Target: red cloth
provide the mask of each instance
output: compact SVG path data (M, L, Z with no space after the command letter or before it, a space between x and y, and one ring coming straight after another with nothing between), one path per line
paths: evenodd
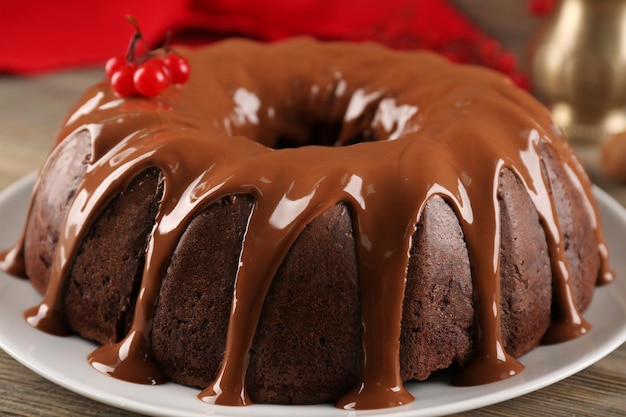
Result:
M155 46L162 42L168 30L172 30L174 41L190 43L205 42L229 36L242 36L265 40L275 40L298 35L310 35L320 39L375 40L396 48L410 49L421 48L438 50L456 61L473 62L498 68L504 72L514 72L515 63L502 59L502 52L497 44L482 34L463 16L444 0L337 0L325 2L310 0L115 0L93 2L82 0L65 0L58 2L43 0L22 0L18 2L5 1L0 12L0 72L27 74L70 67L101 64L109 57L124 54L134 29L124 18L128 14L135 16L148 43Z

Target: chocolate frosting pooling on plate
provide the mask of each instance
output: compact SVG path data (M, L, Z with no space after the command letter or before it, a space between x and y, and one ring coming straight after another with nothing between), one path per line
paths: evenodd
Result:
M406 404L414 399L402 386L399 361L400 324L409 251L416 224L427 201L438 194L454 209L465 237L471 266L477 333L472 358L457 377L458 384L478 384L499 380L520 372L524 367L503 350L500 321L500 221L497 191L500 171L510 169L528 192L545 231L553 273L557 314L544 340L557 343L585 333L589 327L574 305L564 244L547 179L543 176L541 146L551 146L583 197L597 233L602 264L599 283L611 281L606 250L588 180L571 149L542 106L503 77L483 69L450 64L433 54L394 52L372 44L319 43L301 38L267 47L243 40L226 41L198 51L178 49L191 63L192 75L187 85L171 87L156 99L119 98L105 82L90 89L62 128L59 140L88 130L92 143L91 160L68 212L52 268L52 278L41 304L24 313L29 324L53 334L68 333L62 309L62 287L82 238L99 212L143 170L156 167L163 173L165 187L155 225L149 237L140 291L130 332L120 343L100 347L88 358L94 367L113 376L142 383L160 383L166 379L150 359L150 329L162 278L178 241L193 217L210 204L228 196L253 195L255 203L246 228L235 283L224 357L217 379L198 396L208 402L232 405L250 404L244 382L250 348L267 291L287 251L307 224L340 201L350 209L355 237L361 293L364 359L360 384L338 401L338 407L364 409ZM23 274L21 241L5 255L0 266L14 274Z

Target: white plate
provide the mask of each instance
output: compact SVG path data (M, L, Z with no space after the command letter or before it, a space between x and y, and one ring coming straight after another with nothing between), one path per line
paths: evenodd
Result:
M95 348L93 344L77 337L54 337L31 328L22 318L22 311L40 302L40 297L26 281L15 279L0 273L0 347L24 365L53 382L87 397L123 409L158 416L208 416L284 417L296 415L303 417L348 417L369 416L408 417L445 415L482 407L516 397L564 379L601 359L626 341L626 257L617 255L626 252L626 211L603 191L595 189L595 193L600 204L609 247L615 255L612 259L612 266L619 277L613 284L597 289L593 303L585 316L594 326L588 335L563 344L539 347L520 359L527 369L519 375L500 382L474 387L453 387L443 380L432 380L407 385L416 399L413 403L400 407L380 410L351 412L337 409L330 405L290 406L254 405L247 407L225 407L206 404L196 398L198 390L171 383L158 386L137 385L113 379L96 371L88 364L86 357ZM34 178L32 174L0 193L0 248L6 248L13 244L20 232Z

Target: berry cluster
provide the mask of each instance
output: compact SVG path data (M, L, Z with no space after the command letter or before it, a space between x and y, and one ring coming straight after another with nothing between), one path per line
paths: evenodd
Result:
M126 56L118 56L110 58L106 63L105 68L106 75L110 81L113 89L118 95L126 97L140 95L147 97L155 97L171 84L183 84L188 80L190 73L190 66L187 59L166 48L162 50L148 52L140 58L135 57L137 45L140 40L147 46L135 20L129 15L128 19L135 27L135 33L132 38Z

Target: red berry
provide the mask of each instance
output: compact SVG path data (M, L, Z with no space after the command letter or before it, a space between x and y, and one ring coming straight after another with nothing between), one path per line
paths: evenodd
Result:
M516 68L517 64L517 57L513 53L509 52L505 52L497 58L495 65L498 70L504 73L510 73Z
M112 74L111 79L111 83L112 87L117 94L124 97L129 96L137 95L138 93L133 80L135 73L137 69L135 65L128 65L120 68Z
M145 62L139 66L134 75L133 79L135 87L139 93L147 97L154 97L158 95L168 86L170 81L167 73L162 64L159 63L152 59Z
M105 66L105 73L109 80L112 78L113 74L123 67L127 65L125 56L118 56L110 58L106 63Z
M152 57L145 61L142 65L147 65L151 66L153 65L161 68L164 72L167 77L169 83L170 81L171 83L171 75L170 71L165 62L163 58L159 57Z
M483 62L487 62L491 61L496 55L500 53L501 49L500 44L496 40L490 39L483 39L477 43L478 53Z
M528 4L529 12L533 15L537 16L546 15L551 12L554 8L555 4L555 0L530 0Z
M184 84L188 79L190 75L190 66L188 61L185 57L172 53L170 53L163 58L163 61L170 74L172 82L175 84Z

